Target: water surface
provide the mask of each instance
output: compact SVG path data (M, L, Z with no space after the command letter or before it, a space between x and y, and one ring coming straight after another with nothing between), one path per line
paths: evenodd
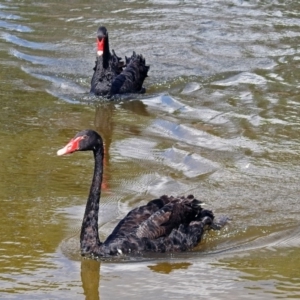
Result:
M0 131L2 139L0 150L0 203L1 211L0 298L19 299L154 299L200 298L207 299L253 299L300 298L299 252L299 131L300 127L299 66L300 4L294 1L104 1L97 3L90 1L13 1L0 1L0 102ZM119 220L131 209L163 194L183 195L193 193L218 215L229 215L232 221L221 232L209 232L195 251L173 255L154 255L128 261L97 262L81 259L78 252L79 230L92 174L93 162L90 153L79 153L65 157L56 157L56 153L77 131L91 127L103 135L106 150L105 173L100 216L100 235L103 240ZM99 25L105 25L109 31L111 47L122 57L131 55L133 50L144 55L151 68L146 82L147 94L107 103L89 95L89 86L95 59L95 34Z

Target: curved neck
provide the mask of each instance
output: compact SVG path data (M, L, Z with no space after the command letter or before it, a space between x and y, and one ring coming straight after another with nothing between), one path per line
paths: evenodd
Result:
M109 40L108 33L104 41L103 58L103 66L105 69L108 68L109 64L109 60L111 55L110 53L109 46Z
M89 195L87 202L82 224L80 240L81 251L82 255L87 254L91 254L95 252L101 245L98 232L98 219L101 188L103 172L103 145L93 151L94 155L95 162L94 173Z

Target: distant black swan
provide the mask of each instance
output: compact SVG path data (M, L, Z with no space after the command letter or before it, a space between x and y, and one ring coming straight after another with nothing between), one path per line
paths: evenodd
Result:
M97 58L93 76L91 82L91 87L90 92L98 96L107 96L108 98L116 94L133 93L144 93L143 83L147 75L149 68L146 64L145 60L142 55L138 55L134 52L130 58L126 58L126 68L124 69L124 64L114 51L110 54L109 46L109 42L107 28L100 26L97 32Z
M194 247L199 243L206 229L220 229L226 222L228 218L224 217L217 223L214 222L214 216L212 212L201 208L201 201L196 199L191 195L184 197L177 198L164 195L157 199L151 201L147 204L136 208L129 212L125 218L121 220L113 231L103 243L99 241L98 228L98 219L99 205L103 172L103 142L101 136L93 130L85 130L80 132L63 148L57 151L57 155L62 155L72 153L76 151L93 151L95 162L94 174L87 202L82 224L80 239L81 253L84 256L99 257L105 257L131 253L136 254L144 252L166 252L185 251Z

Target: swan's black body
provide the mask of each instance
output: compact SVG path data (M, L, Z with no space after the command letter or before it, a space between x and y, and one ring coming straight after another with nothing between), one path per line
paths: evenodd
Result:
M108 33L105 27L99 27L97 34L97 41L103 41L103 53L97 56L96 64L94 68L94 73L91 82L91 87L90 92L98 96L105 96L109 98L115 94L134 93L143 93L146 91L142 86L149 70L149 66L147 66L145 60L142 55L138 55L134 52L130 58L126 58L126 67L120 58L114 52L110 53L109 46Z
M93 151L95 160L94 174L83 220L80 238L81 252L83 256L102 257L114 256L122 254L149 252L164 252L185 251L194 247L199 243L205 231L210 228L219 229L225 224L227 219L225 218L218 224L213 221L214 217L212 212L201 208L201 201L196 199L191 195L179 198L164 196L151 201L146 205L136 208L129 212L125 218L121 220L114 230L103 243L99 241L98 228L98 217L100 196L103 171L103 144L102 139L94 130L86 130L79 133L62 149L58 151L58 155L68 154L77 151L84 151L88 150Z

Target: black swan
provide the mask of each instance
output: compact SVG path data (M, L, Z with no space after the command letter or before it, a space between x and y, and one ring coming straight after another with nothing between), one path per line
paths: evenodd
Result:
M92 130L85 130L80 132L63 148L57 151L57 155L69 154L78 151L93 151L95 162L94 173L83 219L80 238L81 256L100 257L105 257L129 254L137 254L145 252L172 252L185 251L193 248L199 243L206 229L221 229L227 221L226 217L221 218L218 223L214 221L214 216L212 212L201 207L201 201L196 199L191 195L184 197L162 196L149 202L146 205L138 207L129 212L125 218L120 221L113 231L104 242L100 242L98 231L98 217L101 187L103 172L103 156L104 154L102 138L98 133Z
M109 47L109 42L107 29L101 25L97 32L97 58L93 76L91 82L91 87L90 92L98 96L105 96L109 98L114 95L118 94L133 93L144 93L143 83L149 70L149 66L147 66L145 60L142 55L138 55L134 52L130 58L126 58L126 67L119 56L117 56L114 51L110 52Z

